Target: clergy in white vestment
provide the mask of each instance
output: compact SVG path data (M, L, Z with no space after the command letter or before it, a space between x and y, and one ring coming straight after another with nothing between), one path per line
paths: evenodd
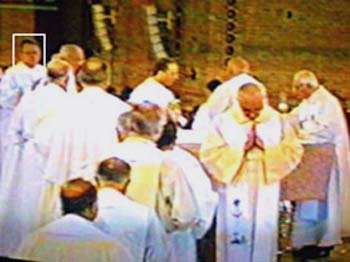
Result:
M69 77L67 88L67 92L70 93L76 93L78 92L80 88L77 82L76 81L76 75L79 69L84 62L85 61L85 57L84 50L79 46L75 44L65 44L60 47L59 53L55 54L54 56L67 62L70 64Z
M176 102L176 98L172 91L167 88L173 86L175 82L179 77L179 67L177 63L173 60L168 58L161 58L156 64L154 70L153 75L137 86L131 94L129 100L130 103L135 104L139 104L148 103L155 104L164 109L166 109L171 103Z
M41 50L39 44L33 40L27 39L20 42L20 54L19 52L20 62L6 70L1 82L1 88L0 105L5 108L13 109L18 103L23 94L32 89L38 81L46 77L46 69L43 65L39 64L41 59Z
M88 180L94 181L95 172L99 162L109 156L112 149L118 141L116 129L119 116L132 108L118 98L109 94L105 90L107 83L108 76L107 63L97 58L91 57L85 61L78 74L78 80L83 87L82 91L70 99L70 104L66 106L66 110L62 111L58 117L55 130L51 140L50 150L46 164L44 177L48 188L42 198L41 210L43 216L47 222L51 221L59 212L58 189L61 184L68 180L78 177L83 177Z
M162 151L157 148L156 142L162 134L163 127L166 122L166 116L163 110L155 105L141 105L136 107L133 111L128 112L120 116L119 120L118 131L119 136L122 142L115 145L111 156L115 156L127 162L132 167L131 174L131 180L126 193L130 198L137 202L145 205L153 209L156 207L156 199L159 189L159 176L163 155Z
M299 249L316 248L320 256L328 256L331 247L341 243L341 236L350 237L350 195L349 191L350 181L350 159L349 136L346 121L339 100L324 87L319 84L316 75L312 72L308 70L301 70L294 75L293 86L297 94L302 101L289 115L296 127L298 136L305 147L320 147L330 145L335 149L335 165L331 168L328 185L326 189L326 199L320 200L297 201L294 220L292 239L293 248Z
M222 114L217 117L207 139L202 145L200 155L201 160L217 185L220 197L217 216L216 241L216 247L217 261L224 262L236 261L245 262L273 262L277 260L279 181L296 167L302 156L303 149L292 129L282 119L279 113L266 104L263 94L258 86L253 83L244 85L239 89L237 101L232 109Z
M96 178L98 186L98 215L95 221L96 225L102 230L110 235L129 249L133 257L133 262L162 262L167 261L168 249L166 234L154 210L136 202L124 195L130 180L131 166L124 161L115 157L111 157L101 162L98 168Z
M74 261L81 262L118 262L134 262L127 248L99 229L96 226L93 222L98 212L97 203L97 190L91 183L79 178L69 181L63 185L60 194L64 216L46 225L35 232L26 239L17 250L15 257L32 261L55 262L70 262Z
M47 64L48 76L48 81L33 91L28 91L23 97L15 109L6 138L7 143L2 166L2 175L0 186L0 255L11 255L14 250L24 236L41 226L38 216L39 200L38 196L43 189L44 177L44 168L49 150L50 146L50 139L54 126L54 121L55 117L63 108L69 97L66 91L69 65L65 61L57 60L52 60Z
M41 51L40 46L35 40L25 39L20 42L20 51L19 55L20 61L15 65L7 70L2 79L0 85L0 162L0 168L1 166L4 147L6 143L5 137L7 133L8 128L14 109L19 102L23 94L35 87L40 81L46 77L46 68L39 63L41 59ZM0 172L0 180L1 178L1 170Z
M213 191L210 180L197 159L188 152L175 145L176 137L176 125L172 122L168 122L164 129L162 136L157 143L160 148L164 151L164 159L161 170L160 189L157 211L162 219L169 234L171 245L171 261L182 261L193 262L197 261L196 240L202 238L211 225L216 209L218 201L218 195Z
M249 74L250 70L250 66L248 62L244 58L240 57L232 57L228 62L227 69L232 77L220 85L219 85L209 97L207 101L202 105L201 105L196 114L192 125L192 129L199 133L199 136L205 138L207 134L207 131L211 125L212 120L219 114L231 108L234 104L237 99L237 95L239 88L243 85L247 83L253 83L260 87L267 101L266 93L266 89L264 85L256 79Z

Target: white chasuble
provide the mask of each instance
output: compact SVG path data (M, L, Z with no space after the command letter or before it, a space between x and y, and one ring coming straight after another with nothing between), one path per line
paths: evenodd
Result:
M278 112L266 105L254 123L245 117L237 104L231 110L217 117L214 121L214 125L207 139L203 144L200 152L201 160L217 184L220 198L217 216L217 261L224 262L238 261L243 262L267 262L276 261L277 257L278 204L279 200L279 181L297 166L302 156L303 150L292 129L283 121ZM254 148L245 153L244 146L253 123L256 127L257 136L263 141L264 149Z

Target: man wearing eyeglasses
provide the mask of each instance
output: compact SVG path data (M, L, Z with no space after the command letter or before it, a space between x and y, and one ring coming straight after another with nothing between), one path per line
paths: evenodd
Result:
M46 76L46 70L43 65L39 64L42 56L41 51L40 45L36 41L29 39L23 39L20 44L20 50L19 55L20 61L15 65L7 70L2 82L1 86L0 101L0 105L5 108L14 108L18 103L22 95L29 90L36 88L33 85Z
M296 201L292 237L292 243L295 250L294 255L308 259L328 257L333 246L341 243L341 236L350 236L350 195L348 190L350 182L350 154L348 133L346 123L342 109L338 99L319 83L315 74L308 70L301 70L294 75L293 90L295 94L302 102L288 115L292 119L305 150L303 160L300 165L300 169L303 169L302 177L309 176L305 185L294 187L298 190L304 188L297 194L297 198L291 195L290 199ZM319 183L324 180L325 184ZM323 192L324 197L319 195ZM311 188L307 189L308 184Z
M24 93L33 89L40 81L46 77L46 69L43 65L39 64L41 59L41 50L39 45L36 41L29 39L23 39L20 44L20 50L19 54L20 62L8 69L4 75L0 84L0 162L1 163L2 156L5 145L7 131L9 123L13 113L14 108L16 107Z

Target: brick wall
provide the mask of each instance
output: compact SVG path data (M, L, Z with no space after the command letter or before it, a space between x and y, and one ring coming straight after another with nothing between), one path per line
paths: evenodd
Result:
M6 9L0 9L0 64L5 65L12 65L12 33L33 33L35 30L35 17L33 11L20 10Z
M275 0L268 1L258 0L236 0L234 5L236 13L234 34L236 38L233 44L236 54L244 56L252 63L255 75L259 77L267 86L274 104L276 104L279 92L290 88L292 75L298 70L305 68L315 71L329 89L342 99L350 102L350 11L349 0L300 0L296 1L288 0L283 1ZM186 73L192 66L196 71L196 79L183 76L179 82L174 88L180 95L185 104L194 105L204 101L209 93L204 86L210 79L222 73L224 61L229 56L225 53L226 43L227 5L228 0L208 0L204 1L190 0L182 0L181 31L181 49L177 58ZM156 3L160 12L170 11L175 12L176 2L168 0L146 1L131 0L117 2L117 23L113 29L113 40L118 47L109 56L113 64L113 82L119 91L124 85L135 86L150 74L155 59L148 34L146 15L143 4ZM5 11L0 9L0 55L1 61L10 62L10 32L17 31L27 32L34 31L33 12ZM170 29L169 34L169 40L174 41L174 29Z
M350 100L350 58L350 9L347 1L336 0L331 2L319 0L303 1L286 1L238 0L235 4L236 17L234 21L236 27L234 31L236 38L234 46L237 55L245 56L252 63L254 74L258 77L267 85L273 104L276 104L279 92L290 88L292 75L298 70L306 68L314 71L330 90L343 100ZM224 61L228 56L225 52L226 43L227 1L221 0L201 1L189 0L183 2L182 25L181 29L183 35L179 60L182 65L195 67L198 77L194 80L185 77L173 88L181 94L185 103L194 104L200 103L207 97L208 93L205 89L206 82L217 75L221 74ZM120 68L125 76L122 81L126 80L132 85L142 80L150 69L154 59L147 34L147 26L142 18L142 11L129 11L122 14L126 23L121 25L124 29L124 33L120 31L118 37L122 43L127 40L128 45L119 49L118 59L123 61L124 66ZM163 4L170 1L157 1L159 8L172 10L173 6ZM137 29L132 29L127 25L134 25L139 23ZM137 16L141 16L136 18L129 12L137 12ZM123 16L129 14L127 18Z
M350 81L349 74L350 58L350 15L349 2L340 0L332 1L269 1L268 5L261 1L238 1L237 5L238 11L238 30L237 45L242 55L246 55L252 62L258 76L266 83L272 96L276 97L280 90L288 89L294 72L306 68L314 71L330 90L344 100L350 100Z
M117 20L117 24L114 29L114 41L117 46L113 53L113 82L120 88L126 85L135 86L145 79L151 73L154 56L151 50L151 46L148 34L147 27L146 12L142 5L137 5L131 1L124 1L126 2L118 7Z

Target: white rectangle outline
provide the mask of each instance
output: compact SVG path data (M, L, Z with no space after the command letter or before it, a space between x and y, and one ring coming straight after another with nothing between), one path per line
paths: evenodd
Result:
M15 64L15 37L18 36L39 36L43 37L43 45L42 50L43 54L42 56L43 64L46 68L46 34L44 33L13 33L12 36L12 66L16 65Z

